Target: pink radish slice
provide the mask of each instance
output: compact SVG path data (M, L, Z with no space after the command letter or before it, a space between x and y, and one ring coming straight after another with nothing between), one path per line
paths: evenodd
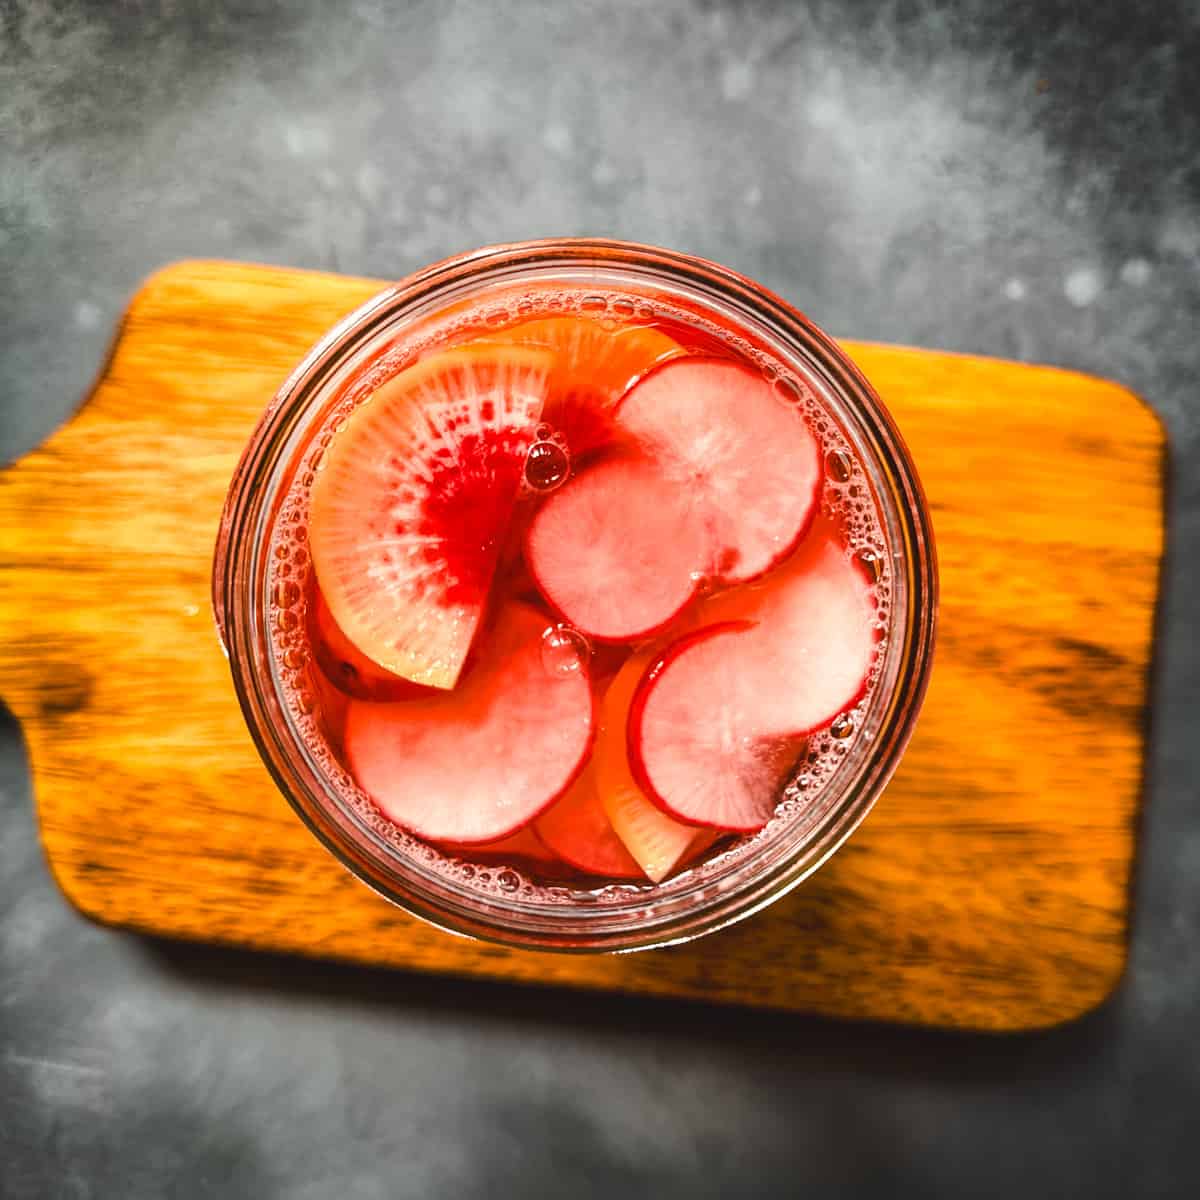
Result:
M603 641L633 640L653 634L678 614L694 594L704 559L703 530L688 515L684 494L658 472L657 465L638 458L621 457L592 465L546 501L531 523L526 540L526 561L541 591L566 620L588 636Z
M759 576L788 555L801 540L816 510L822 476L820 445L795 405L784 399L759 373L743 365L719 359L685 358L667 361L630 390L615 414L618 427L631 435L668 480L687 496L692 516L707 534L707 571L729 584Z
M713 596L699 607L695 622L712 623L740 620L754 622L755 629L739 641L740 673L749 681L754 704L753 726L763 734L808 733L822 726L859 699L864 690L876 648L876 609L870 582L848 556L832 523L822 518L792 557L759 583Z
M642 790L669 815L688 823L741 832L757 830L769 819L809 733L829 721L863 694L874 650L873 604L868 583L847 558L837 540L821 534L761 586L722 596L702 607L701 614L718 620L679 639L643 677L631 707L627 735L631 771Z
M598 793L594 772L589 764L569 791L535 822L534 829L551 852L570 865L587 873L607 878L644 879L643 872L613 830Z
M515 603L501 613L494 628L485 633L474 667L455 691L393 704L353 701L346 716L345 746L349 767L360 785L389 818L427 840L468 845L495 841L521 828L550 806L571 784L590 751L594 722L592 693L586 671L556 676L543 665L542 635L550 622L533 608Z
M733 622L701 629L678 640L646 675L631 708L627 735L632 773L640 788L671 817L682 822L736 832L753 832L766 823L804 742L803 736L761 736L754 726L755 696L747 678L738 668L739 645L748 627L745 623Z

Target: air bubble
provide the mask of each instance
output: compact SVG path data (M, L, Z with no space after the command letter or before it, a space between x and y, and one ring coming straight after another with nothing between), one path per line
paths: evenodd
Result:
M283 662L285 667L292 670L299 670L306 664L307 658L303 650L297 647L292 647L286 651L283 657Z
M297 628L300 623L300 616L292 609L280 609L276 614L276 623L278 627L282 632L286 633Z
M501 309L490 312L486 318L486 323L490 326L500 326L506 323L510 318L510 314L505 310Z
M542 665L552 677L567 678L582 670L590 654L590 646L585 636L569 625L561 622L546 629L542 636Z
M534 491L541 493L548 493L560 487L570 473L570 458L566 450L555 442L548 440L534 442L527 455L524 471L525 482Z
M500 872L497 877L497 884L503 891L514 892L518 890L521 882L519 876L511 870L505 869Z
M825 466L828 477L838 483L845 483L850 479L853 473L853 461L850 456L845 450L836 449L828 452L825 458ZM852 489L850 494L855 494Z
M774 381L773 386L775 391L789 404L798 405L802 404L803 398L801 391L793 381L785 377L780 377Z
M283 580L276 584L273 595L275 603L282 609L290 608L300 599L301 591L299 587L295 582L288 580Z
M605 296L590 295L583 298L580 306L583 311L594 312L604 311L607 307L608 302Z
M856 556L856 560L865 571L872 582L878 582L883 575L883 566L879 555L872 548L863 548Z
M635 306L633 302L625 299L617 299L612 302L611 307L612 311L617 314L624 317L632 317L635 312Z
M835 739L845 739L850 737L854 731L855 725L854 718L851 713L843 713L834 718L830 725L830 732Z

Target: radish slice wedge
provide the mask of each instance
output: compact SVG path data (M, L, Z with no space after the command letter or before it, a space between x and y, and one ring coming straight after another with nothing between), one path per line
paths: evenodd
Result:
M626 732L630 705L641 678L659 655L653 649L635 655L624 664L604 694L593 760L598 790L611 826L648 878L661 883L700 842L709 843L710 832L674 820L649 800L635 781L630 770L626 745Z
M684 354L684 348L659 329L643 325L629 325L611 329L598 318L582 315L539 318L483 336L480 341L522 346L541 346L554 352L554 364L548 382L546 402L542 417L565 441L573 463L613 443L615 433L614 410L629 387L661 363Z
M315 573L335 624L364 656L389 673L440 689L455 686L485 610L493 576L521 486L525 462L544 403L550 355L545 349L489 346L455 348L426 359L392 377L352 413L325 453L312 490L309 538Z
M643 879L643 872L614 831L598 793L595 775L590 763L569 791L535 822L537 834L554 855L577 869L603 878Z

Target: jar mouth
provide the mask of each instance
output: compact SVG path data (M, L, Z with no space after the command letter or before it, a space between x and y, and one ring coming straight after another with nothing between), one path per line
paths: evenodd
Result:
M446 930L515 946L583 952L639 949L682 942L740 920L779 898L818 869L862 821L891 776L908 742L926 688L932 662L937 586L933 535L927 508L911 458L889 414L866 380L835 342L780 298L726 268L684 254L631 243L591 239L553 239L487 247L433 265L380 293L326 334L274 396L235 473L221 520L214 566L213 605L241 707L260 754L283 794L310 829L346 867L388 900ZM424 864L382 816L349 803L327 765L316 761L290 716L267 630L267 545L282 492L335 380L359 372L364 354L402 338L407 329L463 297L548 279L602 287L606 280L680 298L770 346L772 354L793 364L850 432L875 489L893 562L894 594L883 675L867 714L874 735L858 741L812 806L785 813L778 828L659 885L610 885L595 891L565 889L551 898L482 890Z

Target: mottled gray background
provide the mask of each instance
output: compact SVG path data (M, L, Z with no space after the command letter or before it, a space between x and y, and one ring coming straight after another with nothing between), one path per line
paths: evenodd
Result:
M1129 979L1108 1008L1062 1031L997 1041L461 984L148 943L87 924L55 892L37 845L19 735L9 719L0 732L0 1192L2 1197L333 1198L549 1196L1195 1196L1200 1185L1200 753L1195 602L1200 520L1196 333L1200 314L1200 11L1194 3L1010 2L615 3L143 2L0 1L0 456L30 449L77 404L124 303L144 273L179 255L215 255L392 277L477 243L556 233L610 234L700 252L764 280L835 332L1068 365L1119 379L1145 395L1169 425L1174 456L1170 562L1136 930Z

